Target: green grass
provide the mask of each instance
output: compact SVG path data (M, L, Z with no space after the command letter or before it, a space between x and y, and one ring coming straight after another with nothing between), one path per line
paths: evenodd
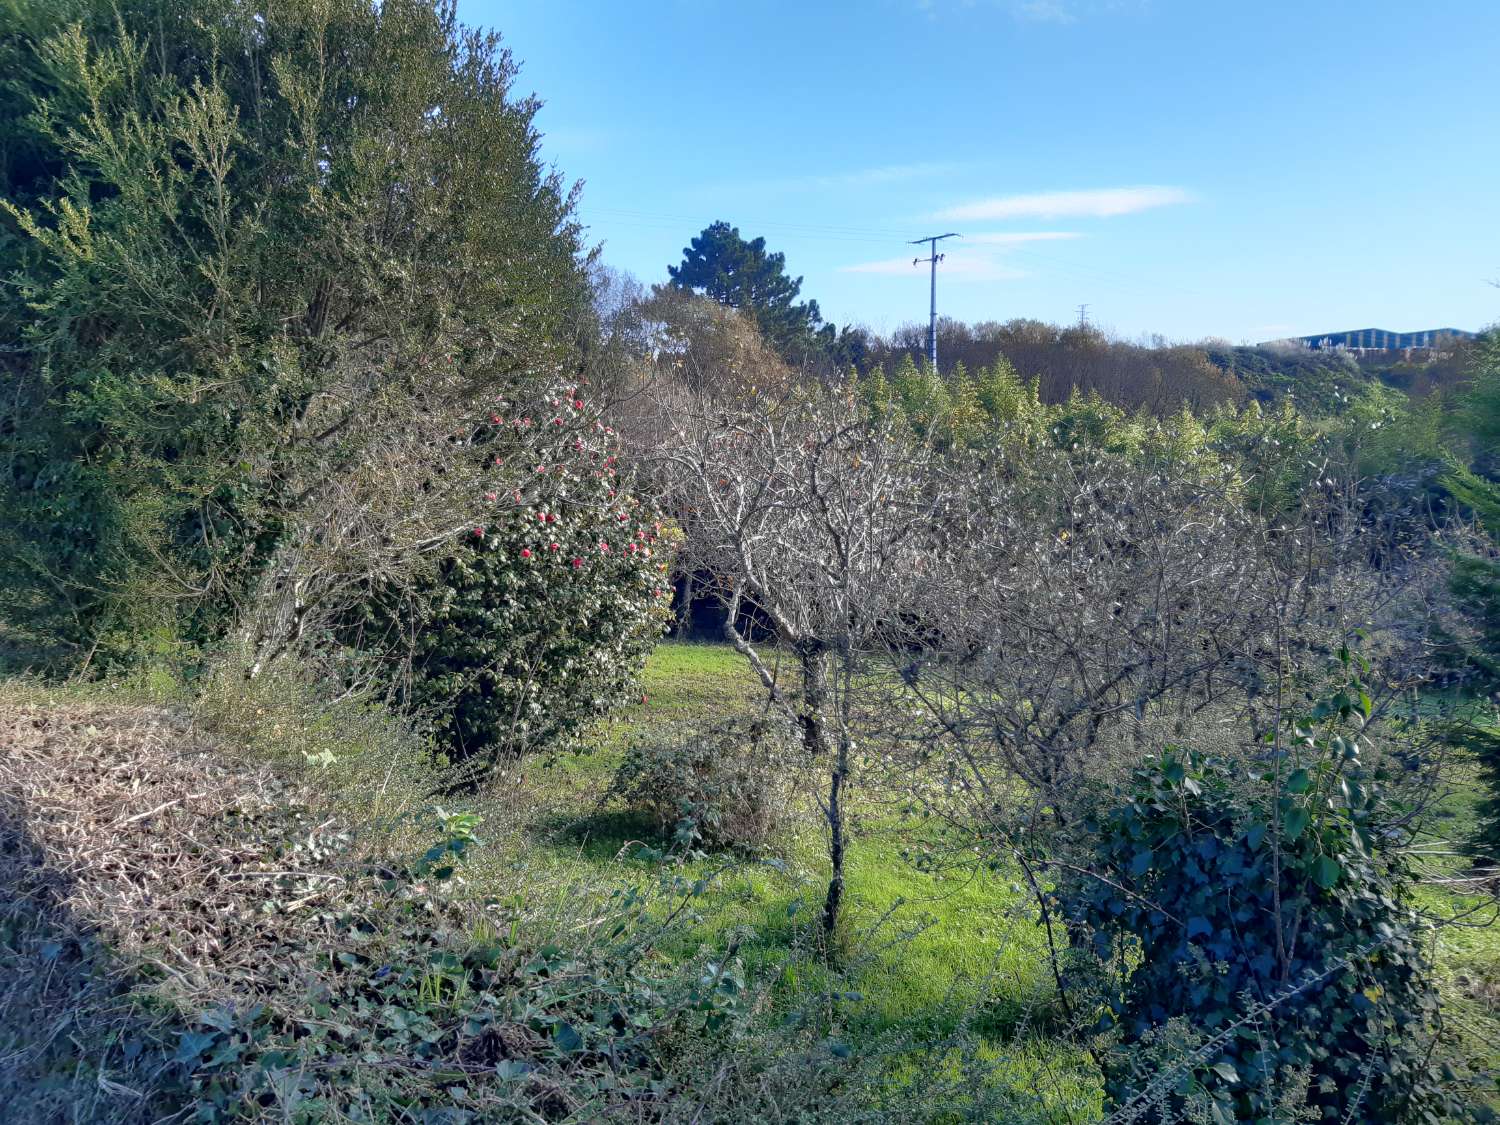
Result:
M869 788L853 789L854 826L847 859L846 907L838 988L860 998L842 1008L846 1034L856 1045L904 1033L922 1037L953 1032L961 1020L991 1037L1008 1065L1026 1068L1028 1083L1046 1071L1057 1095L1071 1104L1093 1104L1098 1095L1092 1065L1080 1048L1043 1038L1059 1022L1042 933L1028 899L1009 877L982 868L923 871L904 854L924 832L922 824L892 814ZM756 711L765 705L761 684L743 657L727 646L667 642L657 647L642 677L642 698L594 731L589 752L557 757L528 773L528 799L511 805L526 822L506 834L511 844L474 859L473 879L482 886L485 865L505 866L521 858L563 884L603 887L638 877L646 865L632 859L634 842L657 843L650 826L618 810L599 805L629 738L658 724L707 721ZM827 881L826 842L815 806L809 798L797 829L779 845L779 854L724 869L720 857L687 862L683 871L689 878L716 876L697 927L681 937L680 954L736 941L739 955L754 969L782 973L781 990L811 996L832 986L813 960L789 955L814 932Z
M962 1011L1006 1053L1009 1066L1031 1058L1059 1073L1055 1083L1068 1101L1087 1100L1095 1082L1089 1060L1069 1041L1044 1039L1059 1024L1043 937L1029 899L1006 873L964 869L935 872L919 869L905 854L922 836L922 824L892 814L872 793L856 788L856 828L847 859L847 971L841 984L862 996L846 1030L857 1042L901 1031L947 1033ZM634 704L595 732L591 753L557 760L543 771L528 844L534 861L544 854L559 875L583 883L607 883L629 870L628 841L649 839L649 826L597 806L629 737L656 724L701 721L753 711L763 705L762 688L742 657L724 645L664 643L653 654L643 678L644 702ZM796 937L805 933L821 902L827 870L824 838L811 808L803 828L785 843L778 868L751 864L721 877L701 924L688 940L713 944L748 931L738 948L748 962L764 969L777 966ZM1481 1065L1500 1065L1500 926L1444 927L1433 938L1448 1021ZM1482 790L1472 772L1461 768L1435 819L1439 831L1454 841L1468 835ZM1418 904L1436 916L1451 916L1477 903L1440 885L1418 889ZM817 990L828 982L802 965L788 989ZM711 863L689 863L689 875L707 875Z
M837 975L818 962L811 939L827 881L826 844L816 808L809 796L796 829L778 843L778 854L755 861L710 857L687 861L681 873L710 881L694 923L664 947L667 957L685 959L732 943L750 967L776 980L774 995L787 1006L824 1000L832 989L858 998L833 1001L842 1035L856 1045L950 1033L961 1025L981 1035L1003 1081L1021 1089L1033 1081L1045 1087L1059 1120L1089 1119L1100 1098L1094 1065L1074 1041L1057 1035L1062 1023L1052 985L1045 941L1030 900L1008 872L973 864L930 871L912 860L928 833L923 822L895 811L875 778L855 778L845 917ZM630 738L663 724L702 722L757 712L765 704L761 684L744 659L727 646L668 642L655 649L641 680L642 697L590 732L586 752L527 759L478 802L486 846L474 852L462 876L474 896L498 896L528 885L538 901L601 894L624 884L646 884L660 872L660 863L642 857L644 845L660 846L651 826L623 809L600 803ZM1500 926L1442 928L1433 937L1446 1018L1474 1057L1500 1069ZM1456 841L1471 831L1482 784L1475 771L1459 767L1434 824L1443 836ZM141 681L112 688L55 688L32 681L3 687L10 697L130 697L165 702L179 699L165 684ZM1442 886L1423 886L1417 904L1434 915L1451 916L1478 903Z

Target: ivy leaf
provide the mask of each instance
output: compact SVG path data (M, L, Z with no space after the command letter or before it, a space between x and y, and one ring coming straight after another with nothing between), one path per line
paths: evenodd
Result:
M1325 855L1319 857L1313 868L1313 879L1318 886L1326 890L1335 885L1342 872L1341 865L1331 857Z
M1294 807L1286 812L1283 822L1284 831L1289 839L1294 841L1298 839L1308 824L1309 816L1307 809L1300 807Z
M213 1045L217 1038L216 1035L188 1031L179 1033L180 1039L179 1047L174 1057L174 1061L196 1063L203 1052Z
M554 1026L553 1037L558 1048L566 1054L575 1054L583 1049L583 1039L579 1032L569 1023L564 1020Z

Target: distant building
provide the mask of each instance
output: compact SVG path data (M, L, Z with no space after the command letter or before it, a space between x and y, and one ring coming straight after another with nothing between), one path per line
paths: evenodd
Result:
M1452 328L1443 328L1401 333L1372 328L1300 337L1299 342L1310 349L1319 350L1345 349L1359 352L1374 351L1394 352L1415 349L1427 349L1438 350L1455 341L1473 338L1476 333Z

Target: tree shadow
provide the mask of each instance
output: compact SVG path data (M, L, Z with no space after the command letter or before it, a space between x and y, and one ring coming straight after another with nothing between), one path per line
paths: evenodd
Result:
M558 812L541 817L527 826L526 834L538 844L570 850L590 860L606 861L618 858L628 858L635 845L656 849L665 848L670 844L650 818L636 810L597 808L583 815Z
M172 1071L171 1048L160 1028L143 1017L129 999L131 977L95 929L70 908L75 879L51 861L44 846L30 833L24 803L13 794L0 793L0 1108L0 1119L43 1125L86 1122L124 1125L157 1120L181 1107L162 1096L163 1079Z

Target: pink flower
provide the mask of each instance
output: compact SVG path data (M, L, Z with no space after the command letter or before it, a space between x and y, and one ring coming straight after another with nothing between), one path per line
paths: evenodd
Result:
M539 464L536 468L536 472L540 473L544 473L546 470L546 464Z
M610 549L609 542L600 540L599 548L602 553L608 553Z
M528 548L523 548L520 553L523 559L529 559L532 555L532 551Z
M485 531L483 527L476 527L473 532L474 536L481 539L484 537Z
M548 522L548 516L544 513L538 513L539 522L544 523Z
M583 400L579 399L575 399L573 402L573 408L576 410L582 410L584 406Z
M563 419L560 417L556 417L552 421L552 425L559 426L563 425Z
M581 569L583 565L583 561L582 558L576 557L572 559L572 566L576 569Z
M555 514L551 513L547 513L545 519L547 523L555 523L556 519Z
M494 492L490 492L485 494L486 501L495 502L498 498L498 494Z
M549 545L549 551L556 552L559 548L559 544L555 542L551 542Z

